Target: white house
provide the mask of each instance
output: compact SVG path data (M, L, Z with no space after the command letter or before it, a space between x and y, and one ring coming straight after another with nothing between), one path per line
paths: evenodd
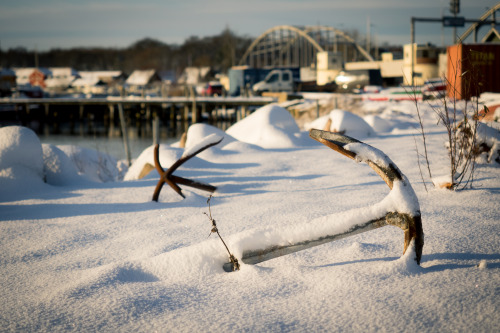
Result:
M51 76L45 80L45 84L48 90L64 90L68 88L74 80L78 78L79 76L77 71L69 67L54 67L49 69L51 72Z

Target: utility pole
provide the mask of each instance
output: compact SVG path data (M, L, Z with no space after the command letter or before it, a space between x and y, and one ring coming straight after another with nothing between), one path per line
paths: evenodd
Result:
M450 7L449 9L451 14L456 18L458 13L460 12L460 0L450 0ZM455 45L457 42L457 27L455 26L453 26L453 39Z
M367 39L366 45L367 51L370 55L371 53L371 39L370 22L370 18L368 15L367 20Z

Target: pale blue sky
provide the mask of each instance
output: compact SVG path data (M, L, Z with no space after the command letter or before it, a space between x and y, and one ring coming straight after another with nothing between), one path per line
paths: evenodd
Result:
M133 0L0 0L0 46L3 50L20 46L29 49L47 50L51 48L88 47L125 47L144 37L151 37L167 43L181 43L190 36L210 36L219 34L226 26L239 35L257 37L266 30L277 25L326 25L341 29L356 29L365 36L367 30L367 20L371 23L372 40L401 44L410 43L410 20L411 16L439 18L442 14L449 15L449 0L350 0L245 0ZM442 29L438 23L416 23L417 43L431 42L437 45L452 44L452 28ZM461 15L474 20L499 1L490 0L461 0Z

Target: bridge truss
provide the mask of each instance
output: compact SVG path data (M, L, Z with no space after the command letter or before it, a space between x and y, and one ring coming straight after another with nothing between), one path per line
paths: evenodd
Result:
M269 29L252 42L252 43L241 58L239 65L246 65L257 68L281 66L298 67L309 67L316 62L316 56L318 52L330 51L342 53L344 61L373 60L372 56L352 38L342 31L328 26L295 27L297 26L280 25Z
M473 41L475 44L478 40L478 32L480 28L486 25L490 24L491 26L490 32L495 32L497 36L500 36L497 28L496 13L498 11L500 11L500 2L499 2L487 11L479 18L478 22L473 23L459 38L458 40L463 42L471 35L473 35ZM492 20L487 20L490 16Z

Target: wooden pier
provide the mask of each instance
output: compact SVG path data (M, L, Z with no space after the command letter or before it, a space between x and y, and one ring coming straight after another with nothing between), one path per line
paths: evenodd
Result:
M134 127L136 135L143 137L151 137L154 144L158 143L161 136L176 137L185 132L191 124L205 122L225 130L231 124L247 116L256 108L275 102L276 98L266 97L216 97L188 96L186 97L170 97L144 98L130 97L82 98L6 98L0 99L0 126L11 124L16 124L29 127L41 134L52 134L63 133L62 125L71 134L87 135L96 133L98 125L100 133L109 136L122 136L128 156L128 134L130 129Z

